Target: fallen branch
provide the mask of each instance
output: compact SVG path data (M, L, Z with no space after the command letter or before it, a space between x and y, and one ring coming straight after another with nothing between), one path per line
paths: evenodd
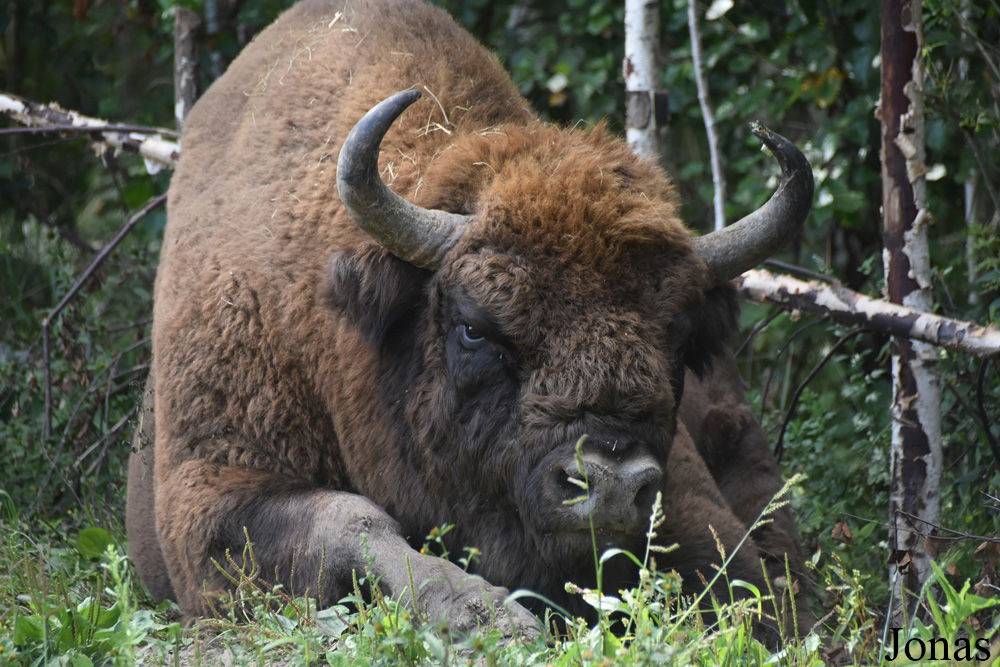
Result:
M776 305L789 310L798 310L829 318L840 323L864 327L871 330L942 346L952 350L985 358L1000 357L1000 329L918 311L882 300L869 297L835 283L826 284L815 281L804 281L758 269L748 271L734 281L743 296L752 301Z
M31 131L76 132L89 134L98 155L102 157L110 150L116 155L123 151L140 155L144 160L147 171L152 174L166 168L173 168L176 164L180 151L179 143L162 138L165 136L176 136L175 132L167 129L117 125L60 108L57 104L40 104L0 91L0 113L30 128L16 132Z

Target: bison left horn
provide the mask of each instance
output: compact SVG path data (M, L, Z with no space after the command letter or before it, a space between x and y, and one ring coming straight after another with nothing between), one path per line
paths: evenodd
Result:
M462 233L470 217L443 211L425 209L415 205L396 194L383 182L378 172L378 154L383 137L400 114L421 96L421 92L410 90L398 93L382 101L365 114L352 129L341 148L337 169L337 183L340 199L355 222L383 247L401 259L422 268L433 270L439 267L445 254L453 247Z
M781 167L781 182L772 197L759 209L733 224L722 229L694 239L696 251L708 267L710 286L719 285L758 265L772 255L797 232L809 213L813 198L814 182L809 162L796 146L783 137L763 127L756 126L751 129L775 155Z

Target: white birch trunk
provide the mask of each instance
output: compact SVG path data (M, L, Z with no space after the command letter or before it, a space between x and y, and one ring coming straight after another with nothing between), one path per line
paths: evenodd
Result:
M625 54L623 65L626 95L626 137L629 145L636 154L645 157L657 157L659 153L657 130L655 120L655 100L654 93L657 87L657 73L656 57L659 41L659 10L657 0L625 0Z
M886 249L883 254L889 300L918 311L929 312L933 309L927 236L931 217L927 208L923 100L924 75L921 54L924 46L920 0L882 0L882 94L881 98L883 199ZM911 515L935 524L940 520L941 431L940 412L940 382L936 349L927 343L895 337L892 360L893 382L890 513L890 538L895 549L906 552L911 562L906 572L892 573L893 597L896 605L904 603L903 590L917 591L930 574L929 559L921 536L926 524L907 518Z

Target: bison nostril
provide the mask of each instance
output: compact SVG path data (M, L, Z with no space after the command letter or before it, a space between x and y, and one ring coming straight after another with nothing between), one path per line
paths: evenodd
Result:
M656 495L659 490L659 480L653 482L649 482L640 487L636 494L634 501L636 507L642 512L647 514L650 512L655 501Z
M588 485L583 474L574 468L572 469L567 468L556 471L556 476L557 486L563 493L567 499L572 499L581 496L588 495Z
M617 460L602 453L587 452L583 456L583 471L575 459L565 460L548 471L547 496L552 504L563 505L566 520L580 522L582 526L591 523L600 529L632 534L640 530L647 521L654 501L663 479L663 470L654 458L647 454Z
M657 465L648 463L632 473L632 486L635 490L635 502L638 507L651 507L652 503L655 498L656 491L660 488L663 476L662 471Z

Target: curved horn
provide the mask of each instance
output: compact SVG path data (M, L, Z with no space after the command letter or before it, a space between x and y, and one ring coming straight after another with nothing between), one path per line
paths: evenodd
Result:
M398 93L382 101L365 114L353 128L343 143L337 164L337 183L340 199L355 222L379 244L401 259L422 268L433 270L439 267L444 256L457 241L470 217L437 210L423 209L404 199L388 188L378 174L378 155L381 142L388 129L401 113L421 96L420 92L412 90Z
M781 167L782 175L778 188L769 200L759 209L733 224L722 229L694 239L695 249L708 267L710 286L719 285L754 267L772 255L797 232L810 211L814 189L814 183L810 165L799 149L785 138L765 128L755 125L752 130L776 156Z

